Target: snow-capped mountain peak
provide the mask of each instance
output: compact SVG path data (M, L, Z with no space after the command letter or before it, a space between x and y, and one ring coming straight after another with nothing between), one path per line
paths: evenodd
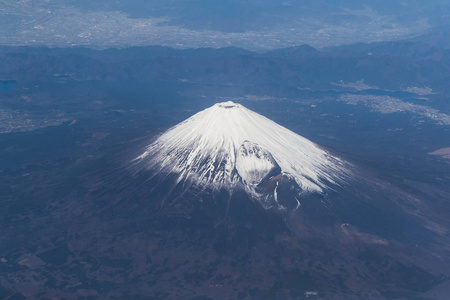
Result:
M250 110L239 104L230 101L216 104L196 114L165 132L146 148L145 152L137 158L146 168L155 170L159 172L178 174L178 181L188 180L198 186L219 189L223 187L231 188L241 183L251 191L264 180L276 175L281 174L294 180L303 191L322 191L328 183L333 183L346 176L347 172L344 162L330 154L305 138Z

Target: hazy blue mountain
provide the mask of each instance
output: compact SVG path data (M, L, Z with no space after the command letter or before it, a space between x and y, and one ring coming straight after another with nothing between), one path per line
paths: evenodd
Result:
M431 45L443 48L449 49L450 47L450 41L448 38L448 34L450 30L450 26L448 25L444 25L440 26L434 27L428 30L422 35L412 38L412 40L417 41L421 41Z

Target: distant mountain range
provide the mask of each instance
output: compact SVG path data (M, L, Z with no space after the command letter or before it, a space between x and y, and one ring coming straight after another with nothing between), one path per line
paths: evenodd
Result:
M238 48L177 50L163 47L150 47L103 50L99 51L83 48L53 48L1 47L2 66L0 77L6 79L13 79L22 82L28 81L93 80L134 80L138 81L165 80L181 80L203 84L249 86L276 85L298 89L337 89L331 82L356 82L362 79L368 85L387 91L404 91L409 87L430 88L437 93L449 93L450 50L428 45L422 42L403 41L367 44L358 44L329 48L320 51L307 45L259 53L243 50Z

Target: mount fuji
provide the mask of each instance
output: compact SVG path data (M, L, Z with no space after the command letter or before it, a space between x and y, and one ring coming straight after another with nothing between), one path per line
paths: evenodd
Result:
M281 184L292 190L297 190L299 194L314 192L322 192L331 186L345 181L350 177L349 164L329 153L307 139L248 109L242 105L229 101L216 104L196 114L165 132L146 148L145 152L135 159L146 169L150 169L162 174L177 174L176 184L187 181L202 189L209 188L216 190L223 188L231 189L237 186L243 186L247 192L259 199L264 208L272 207L285 208L283 204L278 202L277 191ZM296 197L297 207L300 203Z
M275 232L280 228L287 228L302 238L327 238L334 235L336 230L340 233L338 239L350 237L367 245L385 245L388 240L413 239L422 238L429 240L442 229L424 216L431 212L421 204L420 210L414 209L421 200L383 180L364 167L336 156L309 140L240 104L229 101L216 104L199 112L164 132L144 147L144 151L133 160L138 171L134 174L136 184L141 184L146 190L138 197L150 200L144 204L160 214L169 218L168 225L174 222L171 218L189 219L200 224L209 220L217 226L224 226L228 235L242 225L258 228L264 232Z

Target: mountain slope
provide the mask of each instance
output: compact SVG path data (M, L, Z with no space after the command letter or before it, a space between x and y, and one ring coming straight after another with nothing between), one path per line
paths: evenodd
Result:
M198 113L164 133L151 144L147 148L144 153L137 158L148 169L158 170L163 173L171 173L178 174L178 182L188 180L199 186L219 189L223 187L231 188L242 183L249 191L255 191L256 187L277 176L292 179L304 192L322 192L330 183L335 184L345 179L349 174L346 163L323 150L310 141L241 105L230 101L217 104Z

